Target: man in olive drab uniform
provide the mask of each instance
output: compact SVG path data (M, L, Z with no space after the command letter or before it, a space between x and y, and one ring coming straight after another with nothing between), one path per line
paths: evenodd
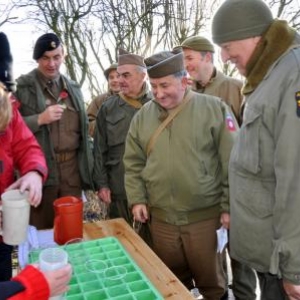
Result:
M213 45L207 38L200 36L192 36L183 41L181 45L174 48L182 47L184 54L185 67L192 80L192 87L194 91L219 97L230 106L238 121L240 107L242 100L242 96L241 92L242 84L240 80L225 75L214 66L214 54L215 50Z
M123 157L125 146L125 140L131 120L134 115L142 106L145 103L151 99L152 95L146 82L147 73L143 58L138 55L129 53L124 50L120 49L119 53L117 70L119 75L120 93L109 98L103 103L97 116L94 143L94 156L95 160L94 175L94 182L97 189L99 198L109 205L108 216L112 218L122 217L131 224L132 220L128 207L127 198L124 186L124 174Z
M39 37L35 44L33 57L38 63L38 67L25 75L20 76L17 80L17 87L16 96L21 101L20 111L25 121L38 140L45 154L49 172L49 176L43 187L43 198L39 207L31 209L30 224L35 226L39 229L53 228L54 214L53 203L58 197L69 195L82 197L82 189L92 188L92 176L93 158L88 138L88 122L80 86L60 73L60 68L65 56L64 48L57 36L50 32Z
M106 79L108 83L108 92L102 94L98 96L94 99L92 101L89 105L87 109L87 113L89 121L89 132L90 136L94 136L95 127L96 123L96 118L100 108L103 102L113 95L119 93L120 89L119 84L117 69L117 63L113 63L110 67L105 70L104 73Z
M300 172L299 160L300 144L300 35L283 20L274 18L270 9L263 0L225 0L215 14L212 23L212 36L215 43L220 46L222 61L233 63L246 80L242 90L244 97L242 111L242 125L232 150L229 165L230 199L230 251L233 258L251 267L257 271L261 292L261 300L293 300L300 299L300 229L299 223L300 205L300 186L299 182Z
M236 79L228 76L217 70L213 63L215 50L213 45L207 38L200 36L193 36L184 40L180 46L183 50L184 54L185 67L189 74L193 79L193 90L199 93L202 93L219 97L227 103L231 108L238 121L239 121L240 109L243 97L241 91L242 85L242 81ZM255 272L250 268L233 259L231 260L232 274L232 289L236 300L256 300L256 279ZM224 269L227 270L225 254L224 256Z
M227 167L232 146L237 129L237 125L229 107L217 97L196 93L190 90L182 53L164 51L145 59L148 69L148 74L153 94L155 99L145 104L132 120L127 137L124 159L126 192L135 219L141 222L150 221L150 225L154 251L185 285L189 289L197 287L206 300L218 300L225 294L225 278L220 271L221 263L217 254L217 238L216 233L224 214L227 214L229 205Z

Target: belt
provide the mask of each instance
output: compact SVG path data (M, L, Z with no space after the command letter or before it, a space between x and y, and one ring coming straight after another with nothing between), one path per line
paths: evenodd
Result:
M68 152L64 152L58 153L55 154L56 162L59 163L65 162L70 160L76 157L76 151L72 151Z
M152 207L150 208L150 212L151 216L164 222L167 223L178 226L181 226L210 219L217 218L219 217L219 204L216 204L211 207L199 209L196 209L192 211L182 212L178 212L170 210L171 211L166 211L160 208Z

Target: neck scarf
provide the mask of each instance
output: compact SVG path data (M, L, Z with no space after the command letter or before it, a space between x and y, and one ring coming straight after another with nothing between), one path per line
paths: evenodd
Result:
M247 65L247 70L246 81L242 91L244 95L252 93L262 80L268 71L270 67L291 45L295 37L296 31L288 26L287 22L282 20L274 20L274 21L267 31L262 37L250 59Z

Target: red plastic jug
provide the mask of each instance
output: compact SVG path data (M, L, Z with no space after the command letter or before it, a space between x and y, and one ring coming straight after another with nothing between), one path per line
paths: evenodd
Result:
M81 199L71 196L65 196L67 197L62 197L55 200L53 205L54 205L55 216L54 223L54 240L57 244L62 245L73 239L79 238L83 238L83 203Z

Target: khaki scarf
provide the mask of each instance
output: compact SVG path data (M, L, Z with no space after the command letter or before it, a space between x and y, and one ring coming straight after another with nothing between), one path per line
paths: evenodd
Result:
M122 99L131 106L137 109L140 109L142 106L143 105L139 100L130 98L126 96L121 92L120 91L119 95L121 99Z
M140 109L143 105L146 100L147 102L147 98L143 99L144 96L149 92L149 88L147 84L145 83L144 82L141 93L134 98L131 98L126 96L121 92L118 93L118 94L122 100L123 100L128 104L133 107L137 109Z
M262 80L268 71L270 67L291 45L295 37L296 31L289 27L286 21L280 20L274 20L274 21L267 31L262 37L256 49L252 55L247 65L247 70L246 81L242 91L244 95L252 93Z

